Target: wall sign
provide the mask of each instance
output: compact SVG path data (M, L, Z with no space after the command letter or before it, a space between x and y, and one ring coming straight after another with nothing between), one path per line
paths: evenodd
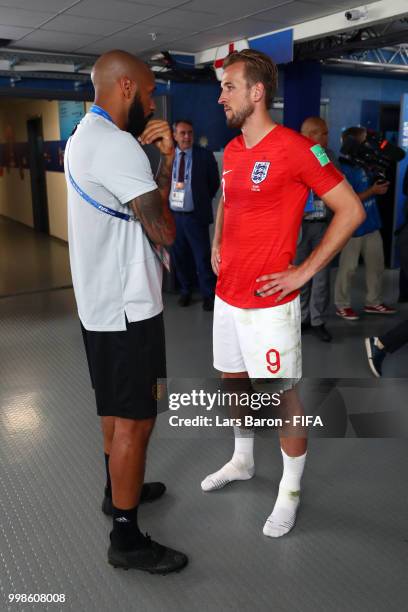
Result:
M67 140L70 136L74 128L79 122L85 114L85 103L81 101L68 101L59 101L59 113L60 135L60 140Z

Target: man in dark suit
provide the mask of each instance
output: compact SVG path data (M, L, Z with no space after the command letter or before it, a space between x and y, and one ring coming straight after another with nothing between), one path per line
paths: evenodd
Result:
M173 135L177 145L173 168L172 185L170 195L170 206L176 222L176 239L171 250L172 259L180 287L179 305L185 307L191 303L192 282L191 253L192 253L199 284L199 288L203 298L203 309L209 311L213 310L214 299L215 277L211 265L209 233L209 225L213 222L212 201L220 185L218 166L213 153L201 147L193 145L194 136L192 123L187 120L178 120L173 126Z

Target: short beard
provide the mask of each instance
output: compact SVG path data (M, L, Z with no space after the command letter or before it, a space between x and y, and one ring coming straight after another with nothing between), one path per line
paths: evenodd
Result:
M139 94L136 94L134 99L129 109L128 118L128 122L127 126L126 131L130 132L136 138L142 134L145 128L148 121L154 115L151 112L146 118L140 96Z
M252 115L255 109L254 105L249 102L244 107L235 113L229 118L227 118L227 126L230 128L234 128L241 129L246 119Z

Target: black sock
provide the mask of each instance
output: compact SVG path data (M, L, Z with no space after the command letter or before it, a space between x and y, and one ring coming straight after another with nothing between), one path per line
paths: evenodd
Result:
M138 506L131 509L123 510L113 506L113 530L111 533L111 542L118 550L128 550L134 548L142 547L144 543L145 539L139 528L137 515L138 511Z
M104 455L105 459L106 475L105 496L112 498L111 482L109 470L109 454L104 453L106 454Z

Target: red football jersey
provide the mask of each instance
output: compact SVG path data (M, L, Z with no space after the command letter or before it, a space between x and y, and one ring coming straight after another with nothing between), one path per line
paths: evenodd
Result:
M262 308L274 306L279 293L264 298L255 296L254 292L266 282L256 283L258 276L285 271L294 260L298 236L305 205L310 189L321 197L342 181L343 177L329 160L323 148L307 138L290 129L277 125L254 147L247 149L242 134L227 144L224 154L222 183L224 199L224 219L221 246L221 261L216 290L218 296L231 305L242 308ZM290 301L299 294L299 290L288 295L278 305Z

